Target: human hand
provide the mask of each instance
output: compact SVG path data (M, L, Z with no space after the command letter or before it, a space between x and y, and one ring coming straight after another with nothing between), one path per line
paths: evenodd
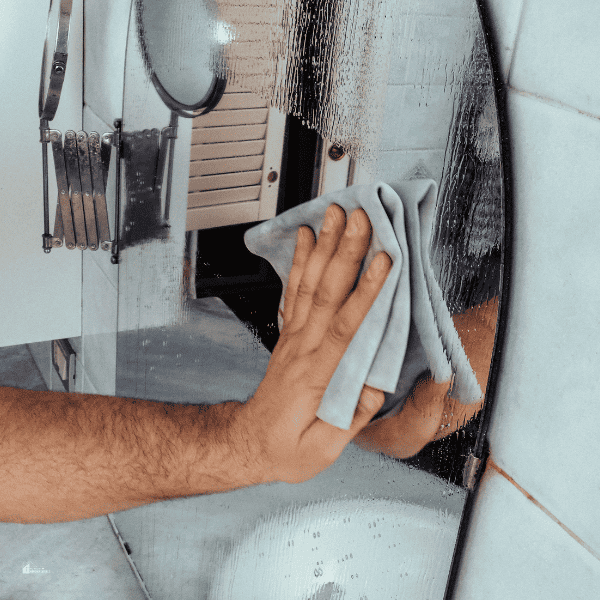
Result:
M389 456L402 459L411 457L423 449L426 444L433 441L440 429L445 401L448 389L448 383L436 384L430 376L418 382L415 388L407 398L404 406L399 413L391 417L382 419L365 427L354 439L354 443L365 450L384 453Z
M346 349L380 291L391 268L392 261L384 251L378 254L353 290L361 265L370 245L371 227L368 217L362 209L354 210L346 225L346 214L340 206L333 204L327 210L325 221L317 242L311 229L304 226L299 229L296 249L284 303L283 328L267 369L266 375L253 396L240 409L235 422L243 429L243 439L247 441L250 456L254 457L263 482L282 481L293 483L307 480L334 463L348 443L370 420L382 406L384 399L383 392L364 387L350 429L344 431L317 418L316 413L324 393Z
M430 376L419 381L407 399L404 407L400 412L392 417L375 422L361 430L354 440L357 445L366 450L378 452L401 459L408 458L418 453L429 443L455 432L478 414L483 404L483 399L477 403L465 405L448 396L448 383L436 384ZM454 324L482 390L486 390L494 343L498 311L498 298L493 299L473 307L458 315L453 316Z

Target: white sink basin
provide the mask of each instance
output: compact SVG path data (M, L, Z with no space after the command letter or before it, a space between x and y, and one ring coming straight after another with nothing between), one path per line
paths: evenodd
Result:
M233 549L215 580L210 596L211 600L387 600L405 598L412 600L441 600L444 593L460 518L456 515L395 500L379 499L342 499L316 503L297 509L289 509L261 520Z

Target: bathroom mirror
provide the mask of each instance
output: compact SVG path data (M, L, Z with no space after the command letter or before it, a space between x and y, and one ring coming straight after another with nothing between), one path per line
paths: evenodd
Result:
M494 341L501 276L504 196L497 107L489 57L476 0L372 2L355 15L355 3L272 3L268 5L217 2L207 30L233 32L224 43L224 57L235 62L235 73L226 72L228 89L210 114L211 122L196 126L196 118L180 120L173 154L169 228L163 222L165 191L155 184L159 133L170 126L172 109L152 81L154 71L166 87L168 78L153 59L150 65L139 23L157 21L143 0L134 0L128 33L123 110L122 248L118 273L118 297L114 394L168 402L211 403L248 398L262 379L277 332L278 287L268 267L248 256L241 241L244 230L261 219L260 200L238 197L239 188L261 188L256 181L218 189L227 199L193 228L188 227L190 180L205 177L207 193L216 174L202 170L218 159L221 177L240 173L236 156L208 157L194 147L232 143L215 135L240 126L260 137L237 139L238 143L269 141L269 110L289 108L279 159L261 157L260 150L243 157L260 163L251 171L278 184L278 210L311 199L329 175L337 153L328 151L332 141L351 158L342 186L373 180L432 178L439 188L430 256L437 278L458 330L465 314L475 315L476 326L489 329L484 346L468 355L485 388ZM402 460L350 444L333 467L300 485L274 484L219 494L162 502L111 515L111 522L128 549L128 556L153 600L172 598L245 598L348 599L405 597L443 599L470 480L462 477L479 430L478 410L448 403L438 432L417 456ZM353 127L369 127L373 120L371 153L352 152ZM268 79L283 75L287 97L268 97ZM345 100L357 110L343 113L343 127L323 125L326 118L344 110ZM353 23L362 23L359 48L342 32ZM200 94L189 88L178 97L189 108ZM189 1L189 13L178 2L174 20L197 11L197 3ZM283 65L263 48L278 48L290 60ZM265 34L279 14L289 16L274 29L275 41ZM239 123L245 111L254 111L261 123ZM321 92L339 75L338 86L330 95ZM328 46L347 39L344 53ZM198 130L209 131L208 141L198 142ZM238 100L261 105L236 109ZM361 36L373 36L372 45L364 45ZM369 63L379 69L370 80ZM285 43L294 44L294 51L286 54ZM386 36L378 36L379 17ZM376 95L377 102L360 102ZM341 130L340 139L328 137Z

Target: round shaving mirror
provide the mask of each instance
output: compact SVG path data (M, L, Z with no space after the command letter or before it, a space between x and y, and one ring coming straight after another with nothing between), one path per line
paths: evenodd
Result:
M46 37L43 54L39 95L39 113L40 119L50 121L54 118L59 102L65 75L68 53L68 43L70 20L72 8L72 0L51 0L47 22Z
M222 97L226 82L215 75L211 63L219 49L216 33L216 20L205 3L188 0L136 0L136 13L139 38L146 67L150 72L152 81L163 102L173 111L181 116L191 118L198 115L192 112L204 108L206 113L214 107Z

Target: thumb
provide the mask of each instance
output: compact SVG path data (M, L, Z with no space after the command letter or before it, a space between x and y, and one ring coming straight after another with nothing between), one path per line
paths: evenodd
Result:
M382 407L385 399L383 391L364 385L354 415L349 432L353 438L362 429L369 424L370 421Z

